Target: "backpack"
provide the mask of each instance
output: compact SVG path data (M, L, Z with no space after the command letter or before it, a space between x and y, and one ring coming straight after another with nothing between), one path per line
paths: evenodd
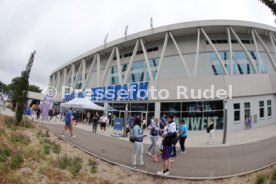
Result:
M153 136L157 136L159 132L158 131L156 128L151 128L150 135Z

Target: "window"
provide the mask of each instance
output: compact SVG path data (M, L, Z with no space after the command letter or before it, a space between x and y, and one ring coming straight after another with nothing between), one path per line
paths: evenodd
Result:
M234 106L234 121L240 121L240 103L236 103L232 106Z
M264 118L264 101L259 101L259 116L260 118Z
M272 116L272 109L271 100L267 100L267 116L270 117Z
M244 115L246 116L250 116L251 115L250 108L250 102L245 102L244 105Z

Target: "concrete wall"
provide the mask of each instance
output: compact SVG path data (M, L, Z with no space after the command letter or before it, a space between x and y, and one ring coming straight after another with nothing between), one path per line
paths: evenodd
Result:
M233 98L232 100L228 100L227 103L228 119L227 117L228 125L228 129L229 131L240 130L245 128L244 117L245 117L244 108L244 103L246 102L250 102L251 114L253 121L253 128L271 124L276 123L275 106L276 108L276 95L266 95L262 96L257 96L245 97ZM241 120L239 121L234 121L234 111L233 104L235 103L240 103L240 116ZM259 101L264 101L264 110L265 114L264 118L260 118L259 107ZM267 100L272 100L272 116L270 117L267 116Z

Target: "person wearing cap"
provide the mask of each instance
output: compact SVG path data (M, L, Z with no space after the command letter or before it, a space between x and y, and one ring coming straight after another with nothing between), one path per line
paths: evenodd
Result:
M163 165L163 169L162 171L158 171L157 174L162 175L169 175L170 165L170 161L173 149L173 145L175 145L177 138L176 124L175 124L174 120L174 116L173 114L169 114L167 117L168 124L167 126L167 130L163 143L162 157L164 161Z

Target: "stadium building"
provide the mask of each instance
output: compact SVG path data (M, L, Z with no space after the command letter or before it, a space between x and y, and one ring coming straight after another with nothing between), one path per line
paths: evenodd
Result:
M81 55L60 66L51 74L49 84L57 89L56 101L70 100L64 93L64 86L69 86L73 89L88 89L93 92L100 90L99 94L90 96L91 100L104 106L108 113L117 117L123 114L127 104L128 111L134 114L140 114L146 117L160 117L171 112L176 113L176 121L185 120L189 125L190 130L204 130L213 116L216 129L222 129L225 117L227 118L227 127L229 131L244 129L244 120L247 115L252 117L254 127L276 123L275 107L276 101L276 28L271 26L253 22L228 20L209 20L207 21L197 21L180 23L151 29L136 33L105 44ZM117 93L120 89L124 89L132 95L125 98L126 94L116 94L112 96L105 96L109 90ZM138 95L137 90L142 89L148 92L152 87L156 89L156 96L149 95L145 98L145 91ZM224 98L212 97L206 97L206 93L211 95L215 93L223 94Z

